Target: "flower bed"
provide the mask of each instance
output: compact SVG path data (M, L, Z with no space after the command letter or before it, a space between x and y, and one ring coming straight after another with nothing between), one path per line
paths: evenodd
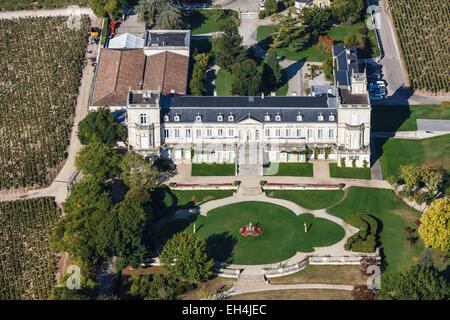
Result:
M233 190L237 190L238 186L237 185L233 185L233 183L208 184L183 184L173 183L169 186L174 190L228 190L232 189Z
M264 187L265 189L280 190L336 190L340 189L344 186L343 185L337 184L307 184L285 183L267 183Z

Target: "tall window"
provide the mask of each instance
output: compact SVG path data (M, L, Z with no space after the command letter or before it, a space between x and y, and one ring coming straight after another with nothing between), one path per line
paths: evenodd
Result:
M265 136L268 137L270 136L270 129L265 129Z
M165 138L169 138L170 136L170 134L169 129L165 129L164 132L164 134Z
M186 138L191 138L191 130L190 129L186 129L185 132Z
M280 131L282 131L280 129L276 129L276 137L280 137L281 133Z
M196 129L196 136L197 138L202 136L202 130L200 129Z
M329 129L329 138L334 138L334 129Z
M147 124L147 114L140 114L140 122L138 123L143 124Z
M313 136L313 130L312 129L308 129L307 132L307 136L308 138L312 138Z
M223 129L218 129L218 136L221 137L223 136Z
M290 129L286 129L286 137L289 137L291 132L291 130Z
M207 134L206 135L207 137L211 137L212 135L212 129L207 129Z
M318 129L318 138L321 139L323 138L323 129Z
M174 129L174 136L175 138L179 138L180 136L180 130L178 129Z
M228 135L229 137L233 137L234 135L234 130L233 129L229 129L228 131Z

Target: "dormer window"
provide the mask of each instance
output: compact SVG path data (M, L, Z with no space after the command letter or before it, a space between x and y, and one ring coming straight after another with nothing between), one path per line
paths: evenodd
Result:
M228 116L228 120L229 122L233 122L234 120L234 114L230 113Z
M323 114L319 114L318 117L318 121L324 121L324 117Z
M196 123L197 122L201 122L202 121L202 117L201 114L197 114L195 118Z
M329 117L329 121L335 121L335 115L331 114Z
M270 121L271 119L271 115L268 113L266 113L264 119L266 121Z
M303 115L299 113L297 116L297 121L299 122L303 121Z
M223 120L223 115L222 114L218 114L217 116L217 120L218 122L222 122Z
M164 115L164 122L169 122L170 118L169 115Z
M174 117L174 121L177 122L181 121L180 120L180 115L178 114L177 113Z
M281 114L276 114L275 119L275 121L281 121L281 117L282 119Z

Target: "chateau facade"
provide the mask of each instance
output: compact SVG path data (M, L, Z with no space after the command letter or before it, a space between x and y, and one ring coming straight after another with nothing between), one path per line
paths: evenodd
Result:
M355 47L333 46L334 70L334 85L312 96L251 96L247 97L186 96L190 35L189 31L148 31L142 49L102 49L90 106L92 110L106 104L111 110L126 110L126 124L128 128L128 148L150 157L169 157L176 161L219 163L237 163L237 168L251 165L253 174L262 174L263 164L270 162L305 162L305 157L336 160L339 165L356 166L360 167L370 165L370 108L365 72L360 72ZM120 58L117 66L111 70L101 64L111 64L102 59L105 50L117 55L132 54L139 58L124 66L124 59ZM106 90L101 87L105 81L111 83ZM101 102L106 99L99 92L115 101ZM134 80L125 80L127 71ZM128 90L124 90L124 85L128 85Z

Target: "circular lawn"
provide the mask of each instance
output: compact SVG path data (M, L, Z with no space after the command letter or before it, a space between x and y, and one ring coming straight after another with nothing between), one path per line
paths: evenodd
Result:
M314 217L309 214L302 214L298 216L288 209L277 205L261 202L242 202L215 209L209 212L207 216L198 216L195 221L197 235L205 239L210 256L216 260L236 264L262 264L279 262L292 257L299 251L304 252L312 252L314 247L329 246L341 240L344 236L344 231L340 226L329 220ZM184 230L193 233L193 222L181 219L177 221L172 221L161 229L170 234ZM256 237L245 237L239 234L239 228L251 222L261 227L262 233ZM308 233L304 229L304 222L308 227ZM164 239L171 235L165 233Z

